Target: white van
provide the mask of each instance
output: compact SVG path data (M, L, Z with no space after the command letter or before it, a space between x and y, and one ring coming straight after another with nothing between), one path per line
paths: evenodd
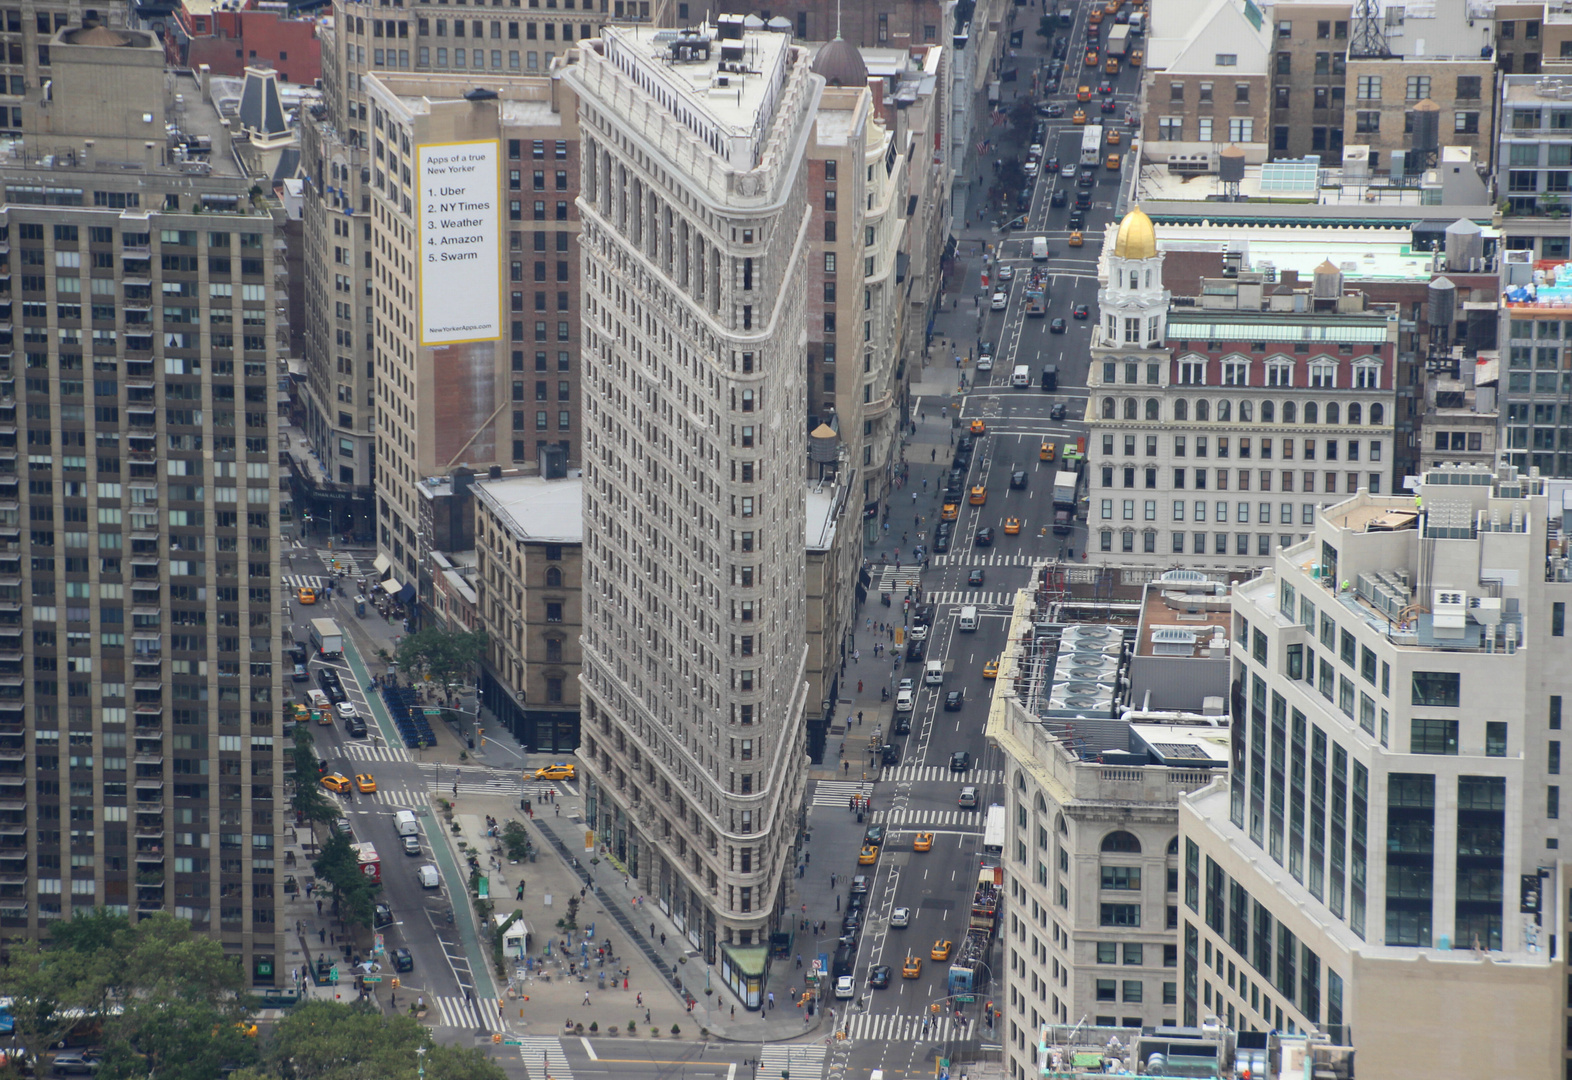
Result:
M977 790L975 786L963 786L960 792L958 799L958 805L962 808L975 808L977 805Z
M1032 241L1032 245L1031 254L1034 261L1042 262L1047 260L1048 256L1048 242L1046 236L1035 236Z
M958 621L958 629L963 632L973 632L977 629L978 621L978 608L974 605L967 605L960 610Z
M929 685L942 685L944 678L944 666L942 661L936 660L928 660L925 665L924 682Z
M418 871L418 879L423 889L434 889L440 887L440 875L438 869L432 864L421 865Z
M419 836L419 830L416 816L410 810L398 810L395 815L395 822L397 834L401 836Z
M896 698L895 707L895 712L911 712L914 707L914 692L908 689L899 691Z
M1017 365L1012 372L1011 381L1011 386L1015 388L1029 388L1031 384L1031 379L1029 367L1025 365Z
M311 708L322 710L331 710L331 704L325 692L319 689L311 689L307 691L308 702Z

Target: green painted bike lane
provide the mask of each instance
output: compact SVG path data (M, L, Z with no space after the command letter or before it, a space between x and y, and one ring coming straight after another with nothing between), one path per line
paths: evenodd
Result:
M454 924L465 954L470 960L470 967L477 999L497 997L489 965L489 955L480 942L466 888L468 876L460 867L445 836L436 831L437 821L428 805L416 810L417 817L421 818L432 851L444 879L449 885L449 900L454 913ZM369 672L353 642L345 634L344 653L346 662L359 683L385 744L392 747L402 747L403 742L379 695L371 691Z

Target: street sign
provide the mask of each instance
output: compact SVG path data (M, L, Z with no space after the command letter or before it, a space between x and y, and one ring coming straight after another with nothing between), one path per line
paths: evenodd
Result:
M440 708L424 708L422 711L423 715L430 717L436 717L441 715L442 711Z
M378 984L382 982L382 977L379 975L372 974L363 976L363 982L370 984Z
M522 1047L522 1040L509 1038L503 1040L503 1046Z

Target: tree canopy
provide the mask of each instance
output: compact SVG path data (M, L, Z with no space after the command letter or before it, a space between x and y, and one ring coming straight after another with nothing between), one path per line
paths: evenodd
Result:
M469 672L484 657L488 637L484 631L450 631L435 627L430 627L404 637L397 647L396 660L406 672L423 674L440 687L447 689L461 676Z
M255 1067L233 1076L231 1080L385 1080L416 1080L422 1063L419 1051L424 1050L424 1073L427 1080L505 1080L506 1073L480 1050L435 1044L428 1029L406 1014L386 1016L364 1005L314 1001L295 1006L276 1026L262 1048L262 1059Z

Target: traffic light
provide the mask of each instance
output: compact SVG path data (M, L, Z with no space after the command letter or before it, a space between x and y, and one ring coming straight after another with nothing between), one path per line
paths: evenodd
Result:
M394 991L400 988L400 980L397 976L391 977L391 987Z

